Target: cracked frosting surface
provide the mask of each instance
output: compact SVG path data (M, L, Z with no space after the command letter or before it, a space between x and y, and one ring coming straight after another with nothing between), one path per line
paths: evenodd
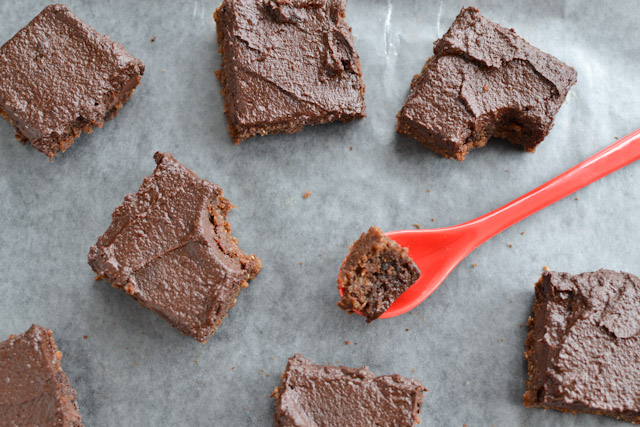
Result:
M360 64L349 26L344 22L346 0L225 0L215 14L220 52L223 58L223 64L218 75L222 83L229 129L236 142L258 133L298 131L303 125L324 123L335 120L347 120L364 116L364 86L361 79Z
M366 366L358 369L341 366L337 367L317 365L298 354L290 358L282 377L282 383L273 393L277 399L274 426L285 427L399 426L413 426L419 423L418 416L423 399L424 388L419 380L406 378L396 374L376 377Z
M529 379L524 397L524 405L556 409L567 412L586 412L607 415L640 423L640 279L632 274L605 270L573 275L567 273L545 272L536 286L536 298L532 317L529 321L526 357L529 364Z
M100 127L112 110L139 82L139 77L145 72L143 63L129 54L122 45L111 40L83 22L64 5L50 5L0 48L0 108L16 127L22 139L31 143L38 149L51 156L66 148L58 145L60 139L73 135L73 129L89 124Z
M122 205L113 212L111 225L90 249L89 262L96 274L112 283L114 287L121 288L144 306L155 311L184 332L201 341L206 341L232 306L240 289L260 271L261 263L255 255L248 256L243 253L229 234L230 227L225 218L232 205L224 198L219 187L201 178L181 164L170 154L157 152L154 156L157 166L153 174L145 178L137 193L127 195Z
M61 366L62 353L58 349L53 339L53 334L49 329L33 324L24 334L12 335L7 340L0 342L0 423L4 426L37 426L78 427L82 426L82 418L78 409L76 392L71 386L68 379Z
M554 116L564 101L569 89L576 81L576 71L554 57L539 50L522 39L511 29L507 29L484 18L477 9L470 7L462 10L445 35L434 43L435 56L428 60L421 74L414 78L409 96L398 116L398 131L412 136L443 156L463 160L470 149L485 145L491 136L502 137L531 151L542 141L552 127Z

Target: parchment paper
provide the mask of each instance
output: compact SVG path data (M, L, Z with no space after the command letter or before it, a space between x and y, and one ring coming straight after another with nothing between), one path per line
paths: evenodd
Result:
M366 325L360 316L349 316L337 307L336 274L349 245L372 223L389 230L453 225L479 216L527 192L637 128L640 92L637 5L634 1L478 1L474 3L486 17L515 30L529 42L578 69L578 81L557 116L554 129L533 155L500 140L472 152L463 163L441 158L413 140L395 133L395 116L408 93L410 81L432 54L432 43L444 33L464 3L459 1L349 0L347 15L362 62L368 118L353 123L318 126L296 134L254 138L234 147L227 133L220 87L213 74L220 64L212 15L219 1L68 1L68 5L84 21L118 41L147 65L141 85L114 121L81 138L52 164L40 153L15 141L10 124L0 121L0 340L24 331L34 322L51 328L64 357L63 366L77 392L86 426L272 426L273 400L269 398L290 355L300 352L317 363L370 367L377 375L396 373L420 379L428 389L422 409L422 426L620 426L608 418L523 408L521 401L526 377L523 350L534 285L544 267L576 273L605 267L640 274L639 163L629 166L512 227L473 252L429 299L407 315ZM220 185L237 208L229 216L242 250L260 255L265 266L206 346L193 341L104 281L96 282L86 259L89 248L109 225L111 211L154 170L153 152L168 151L200 176ZM45 1L0 2L0 43L4 43L43 9Z

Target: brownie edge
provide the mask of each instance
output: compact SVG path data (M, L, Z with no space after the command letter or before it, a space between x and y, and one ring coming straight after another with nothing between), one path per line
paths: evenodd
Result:
M275 388L272 397L276 397L274 420L274 427L342 427L387 426L410 427L420 423L420 411L426 389L419 380L397 375L375 376L366 366L358 369L343 366L335 367L314 364L298 353L289 359L285 370L281 377L281 385Z
M535 300L532 314L528 322L528 334L525 345L525 359L528 364L528 379L523 399L524 406L556 410L575 414L579 412L608 416L640 424L640 279L628 273L602 270L574 275L558 272L545 272L535 286Z
M372 226L367 233L363 233L358 240L353 243L339 273L338 280L338 288L344 290L344 295L338 304L340 308L351 313L357 311L364 315L368 323L376 319L384 313L398 297L417 281L421 272L408 254L408 249L402 247L383 233L379 228Z

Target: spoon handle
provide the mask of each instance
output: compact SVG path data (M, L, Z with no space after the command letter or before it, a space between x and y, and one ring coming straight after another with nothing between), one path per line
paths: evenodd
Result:
M640 159L640 128L632 133L614 143L558 176L517 199L464 225L472 226L477 231L478 243L475 247L525 218L601 178L635 161Z

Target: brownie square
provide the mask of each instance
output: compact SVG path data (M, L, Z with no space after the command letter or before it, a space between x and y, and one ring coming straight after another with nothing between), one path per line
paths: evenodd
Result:
M397 117L397 131L414 138L440 155L462 161L471 149L484 146L492 136L503 138L532 152L551 130L554 117L564 101L571 86L576 82L577 74L575 70L556 58L537 49L518 36L512 29L507 29L488 20L473 7L463 8L445 35L434 43L434 56L427 61L421 73L413 78L409 95Z
M342 309L350 312L359 311L364 315L368 323L376 319L385 312L398 297L417 281L420 275L420 271L408 254L408 249L402 247L396 242L386 236L379 228L372 226L367 233L363 233L357 241L353 243L339 273L338 282L338 287L344 290L344 295L338 305Z
M420 423L419 415L425 389L419 380L402 377L397 374L376 377L366 366L358 369L341 366L337 367L317 365L298 354L290 358L281 379L281 385L275 389L272 395L277 399L274 420L274 425L278 427L293 426L299 427L388 426L413 426Z
M89 133L96 127L102 127L104 121L112 118L129 98L138 84L144 71L143 63L129 54L123 47L84 23L64 5L52 5L46 7L39 15L0 48L0 112L16 129L16 138L24 143L29 143L51 159L71 146L82 131Z
M249 137L280 132L291 133L297 132L307 125L321 124L338 120L345 122L365 116L364 94L359 57L355 49L350 27L344 21L346 0L315 0L311 1L289 0L225 0L214 14L217 27L219 51L222 56L222 67L216 74L221 83L229 132L235 144Z
M0 424L4 426L51 426L70 427L82 426L82 418L78 408L76 391L71 387L69 380L61 365L62 353L58 350L51 330L37 325L32 325L24 334L12 335L7 340L0 342L0 404Z
M557 272L545 272L535 286L535 300L532 317L528 321L525 358L528 363L529 377L523 399L525 407L535 407L573 413L583 412L620 418L633 423L640 423L640 279L632 274L602 270L574 275Z
M157 152L154 156L157 166L152 175L145 178L137 193L127 195L122 205L116 208L112 215L112 222L107 230L90 249L89 263L98 276L111 282L114 287L122 289L145 307L165 318L170 324L199 341L206 342L235 303L239 292L261 270L261 261L257 256L244 254L230 235L231 225L225 220L232 204L223 197L219 187L201 178L181 164L170 154Z

